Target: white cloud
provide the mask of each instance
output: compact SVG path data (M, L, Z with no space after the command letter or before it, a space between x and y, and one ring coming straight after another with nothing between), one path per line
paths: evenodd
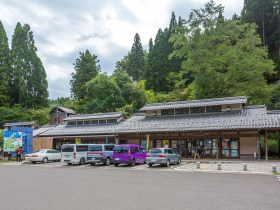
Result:
M90 50L98 56L103 71L110 73L114 70L115 63L124 56L130 50L135 33L139 32L143 46L147 46L150 37L155 37L159 28L163 28L168 26L172 10L178 16L187 17L190 10L196 8L202 7L207 1L203 0L109 0L91 0L87 1L65 0L56 1L34 0L27 1L7 0L1 0L0 5L0 18L7 32L10 42L15 26L17 22L26 23L30 24L35 40L39 55L46 69L49 86L50 97L53 98L60 96L70 96L69 82L71 78L71 74L75 60L79 55L79 51ZM225 7L225 14L228 19L235 13L240 13L243 4L243 0L216 0L217 3L222 3Z

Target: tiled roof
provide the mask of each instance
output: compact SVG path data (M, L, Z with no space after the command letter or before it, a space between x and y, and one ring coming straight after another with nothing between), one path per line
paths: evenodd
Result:
M109 124L105 125L89 125L73 126L63 125L59 125L39 135L42 136L66 136L85 135L98 135L111 134L115 134L118 124Z
M196 107L211 106L222 105L241 104L247 104L247 97L245 96L239 96L237 97L230 97L222 98L206 99L196 100L182 101L174 102L160 103L148 104L139 110L141 111L157 110L168 109L181 108Z
M239 111L220 112L212 113L190 114L184 115L162 116L156 116L146 117L143 115L135 115L130 118L120 125L116 131L118 134L125 133L141 133L164 132L196 131L223 130L252 129L271 128L275 128L280 129L280 113L275 112L268 114L265 106L248 106Z
M64 121L81 120L96 119L113 118L118 118L124 115L123 114L122 112L113 112L111 113L105 113L89 114L83 114L70 116L64 119Z
M33 126L37 124L33 121L30 122L21 122L11 123L7 123L3 126L5 127L16 126Z
M53 112L55 110L53 109L58 109L66 113L75 115L76 113L74 110L67 108L59 106L55 107L53 107L50 112Z
M33 132L33 137L35 137L42 134L47 131L55 127L54 125L50 126L43 126L37 129L34 129Z
M209 113L161 116L146 116L143 114L137 114L128 119L117 124L103 125L87 125L75 126L59 125L43 133L42 136L57 136L90 135L109 134L142 133L165 132L206 131L249 129L280 129L280 111L267 111L266 106L248 106L239 111L234 111Z

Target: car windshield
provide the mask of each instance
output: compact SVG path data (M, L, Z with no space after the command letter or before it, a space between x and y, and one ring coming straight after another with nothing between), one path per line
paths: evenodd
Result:
M66 146L62 146L62 152L74 152L74 146L70 145L64 145Z
M40 150L35 153L45 153L47 151L45 150Z
M151 149L150 148L149 153L154 154L161 153L163 152L159 149Z
M116 153L127 153L128 152L128 148L123 146L115 146L114 151Z

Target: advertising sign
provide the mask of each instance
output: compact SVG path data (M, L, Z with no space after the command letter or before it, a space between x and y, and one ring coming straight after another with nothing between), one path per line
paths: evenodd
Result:
M4 131L4 151L7 152L13 152L18 148L23 146L23 137L22 132L16 132L8 131Z

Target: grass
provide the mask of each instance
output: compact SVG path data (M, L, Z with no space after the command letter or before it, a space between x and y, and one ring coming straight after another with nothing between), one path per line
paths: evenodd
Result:
M274 172L276 173L272 173L275 175L280 175L280 172Z
M0 160L0 164L3 163L7 163L11 161L7 160Z

